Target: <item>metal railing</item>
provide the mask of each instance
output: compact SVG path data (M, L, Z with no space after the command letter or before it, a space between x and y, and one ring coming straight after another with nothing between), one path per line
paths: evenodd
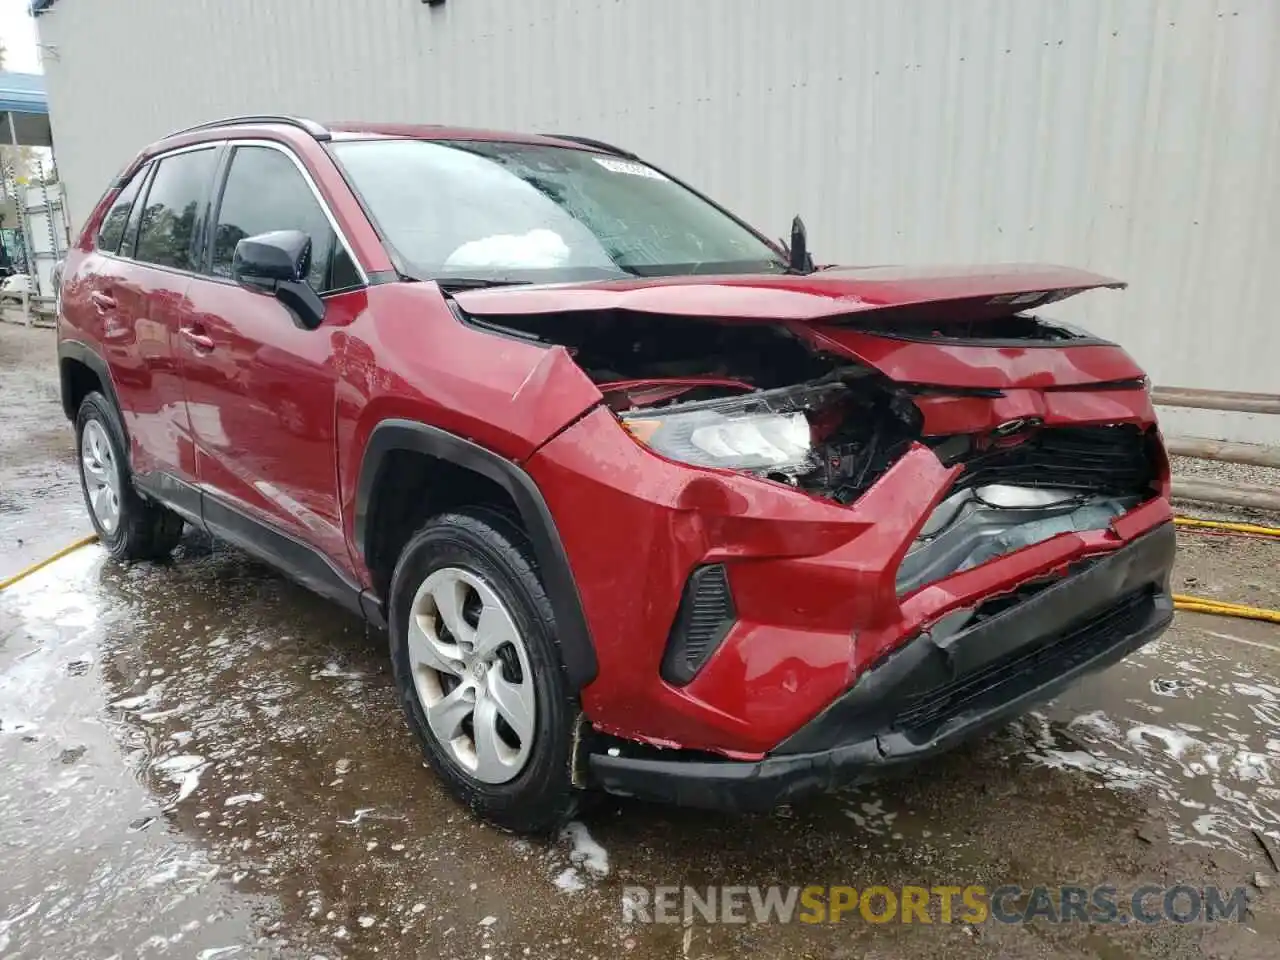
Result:
M1280 486L1174 476L1172 487L1174 497L1225 505L1280 511ZM1229 391L1158 387L1152 390L1152 399L1155 405L1256 414L1280 414L1280 395ZM1280 448L1262 445L1193 438L1169 437L1165 444L1171 454L1221 462L1280 468Z

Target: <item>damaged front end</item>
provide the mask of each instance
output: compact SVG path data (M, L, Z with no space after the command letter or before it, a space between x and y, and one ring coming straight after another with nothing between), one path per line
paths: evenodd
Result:
M631 436L661 455L692 465L746 472L840 504L852 504L917 442L926 443L945 465L963 468L948 495L934 508L904 556L896 574L900 597L938 580L1064 533L1107 529L1112 522L1158 492L1160 455L1153 429L1131 423L1054 428L1030 421L990 433L923 437L921 415L908 394L862 368L844 367L810 383L702 400L634 405L617 413Z
M1168 470L1143 372L1120 347L1028 312L1084 290L1118 285L1113 280L1059 268L997 268L960 270L834 269L803 276L681 276L468 292L454 297L463 322L565 352L602 398L538 447L523 465L545 498L575 577L599 664L598 678L578 694L590 726L581 743L584 781L616 793L724 809L759 809L930 755L1020 713L1159 635L1173 617L1168 584L1174 549Z
M899 397L896 410L892 395L867 383L863 370L841 370L821 379L794 386L746 392L719 398L630 408L619 413L620 420L631 435L657 453L674 460L698 466L742 471L844 504L852 502L905 451L912 441L912 408Z
M1009 445L1008 438L988 442L988 450L964 455L957 460L965 467L946 498L935 507L906 554L897 572L897 592L903 596L929 583L1065 533L1108 529L1115 520L1159 493L1164 460L1154 428L1125 423L1081 427L1038 427Z
M476 293L461 299L463 321L564 350L599 390L602 402L539 449L526 466L548 500L579 584L604 678L581 691L598 743L590 748L598 777L620 793L637 789L635 777L610 779L609 764L642 772L650 760L682 764L702 751L734 764L766 758L855 685L874 691L883 665L912 648L942 650L939 673L917 673L902 689L923 696L947 680L948 642L987 646L1010 611L1019 610L1020 637L1035 646L1034 594L1076 598L1055 602L1067 657L1078 635L1075 612L1100 618L1087 635L1092 664L1106 663L1115 644L1112 587L1143 595L1144 638L1163 628L1164 547L1093 577L1087 595L1056 586L1077 580L1081 565L1119 550L1168 521L1168 470L1142 372L1118 346L987 302L973 320L914 305L910 322L883 316L791 319L701 316L652 309L653 286L612 292L597 285L573 289L590 309L553 309L553 288ZM1023 703L1043 685L1035 678L1011 685ZM646 309L611 308L608 301L641 295ZM1010 672L1020 670L1016 643L1007 650ZM974 696L1000 699L977 678Z
M938 505L909 549L898 570L896 583L898 595L905 595L926 584L1068 532L1106 529L1112 521L1139 503L1140 495L1117 496L1045 487L994 484L973 488L962 488Z
M851 503L920 436L922 417L906 392L897 389L873 369L817 349L783 327L763 324L733 325L704 320L602 311L586 313L485 317L484 324L564 347L600 390L605 402L633 438L661 456L694 466L741 471L844 504Z
M485 317L484 324L563 346L599 388L606 404L633 439L666 459L692 466L745 473L842 505L852 504L916 443L929 447L944 466L962 468L954 484L919 530L896 572L899 595L1066 532L1104 530L1117 518L1159 492L1163 462L1142 376L1121 361L1090 391L1077 382L1026 387L990 363L993 344L1021 364L1038 350L1044 368L1063 367L1062 358L1084 347L1124 353L1071 328L1023 314L989 317L977 331L962 321L850 327L746 323L612 311ZM860 339L869 337L881 343L928 344L940 357L938 368L948 372L968 350L990 371L989 387L894 380L884 370L902 374L902 358L886 363ZM908 375L929 376L917 360ZM1112 413L1116 421L1089 422Z

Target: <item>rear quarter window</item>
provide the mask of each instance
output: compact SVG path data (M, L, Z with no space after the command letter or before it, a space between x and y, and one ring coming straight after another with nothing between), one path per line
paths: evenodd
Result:
M110 253L118 252L132 208L141 187L145 181L150 165L148 164L140 168L118 194L108 213L103 220L97 236L96 245L99 250Z

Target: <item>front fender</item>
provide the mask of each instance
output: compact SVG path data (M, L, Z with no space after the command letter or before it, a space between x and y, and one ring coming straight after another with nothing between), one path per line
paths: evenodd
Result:
M354 520L354 539L362 561L367 564L370 545L372 502L386 458L395 450L412 451L452 463L497 483L510 495L533 546L539 569L556 618L557 638L568 677L575 690L583 688L595 678L597 671L596 655L576 585L554 518L533 479L518 465L470 441L432 426L408 420L390 419L376 425L363 455L357 487Z

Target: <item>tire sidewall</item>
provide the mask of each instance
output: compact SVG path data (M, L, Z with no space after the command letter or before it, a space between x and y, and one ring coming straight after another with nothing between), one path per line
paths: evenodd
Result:
M390 591L389 624L392 665L403 709L430 765L465 803L492 821L521 831L550 829L572 808L572 742L577 709L555 639L555 627L549 604L533 566L519 548L519 540L503 517L464 513L445 515L431 522L406 547L394 574ZM459 567L483 579L501 597L525 643L532 671L536 710L534 742L524 768L512 780L498 784L482 783L463 769L431 732L415 688L407 645L407 623L413 598L426 577L442 567Z
M127 447L117 415L109 401L100 393L94 392L87 395L79 407L75 424L76 448L81 490L90 521L101 543L112 555L118 555L125 547L133 502L129 495L131 481L127 458ZM119 487L120 514L115 529L110 533L104 532L90 501L82 447L84 429L89 420L95 420L104 428L117 472Z

